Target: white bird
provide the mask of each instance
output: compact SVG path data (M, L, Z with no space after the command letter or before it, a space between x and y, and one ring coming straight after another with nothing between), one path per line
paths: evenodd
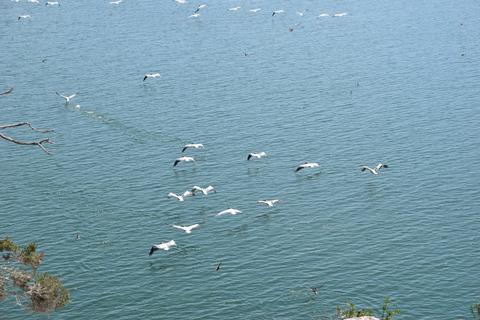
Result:
M209 194L208 193L208 191L213 190L216 194L216 190L212 187L214 186L212 186L211 185L206 188L202 188L197 186L194 186L191 191L193 193L198 190L199 190L205 195Z
M247 155L247 160L251 160L249 159L253 157L260 158L263 156L267 157L268 159L268 157L265 152L260 152L262 153L249 153L248 157Z
M198 223L187 227L183 225L179 226L175 225L171 225L167 224L166 225L181 229L185 231L187 233L191 233L191 231L192 229L200 226L206 223L204 222L202 223Z
M203 4L205 5L200 5L195 11L194 13L198 12L199 10L204 8L208 5Z
M178 247L178 246L173 239L171 241L164 243L162 242L161 244L157 245L153 245L150 251L149 256L151 256L152 255L154 251L161 249L167 250L171 249L169 248L174 245Z
M319 167L318 163L311 163L307 162L304 164L302 164L297 167L294 172L298 172L300 170L304 168L310 168Z
M340 17L346 15L350 15L347 13L341 13L339 14L335 14L331 17Z
M285 11L283 10L276 10L278 11L274 11L272 15L273 16L278 13L282 13Z
M18 20L20 20L22 18L31 18L30 15L22 15L20 16L19 16Z
M302 16L309 10L307 9L301 12L295 12L298 14L301 16Z
M179 162L184 161L189 162L187 161L192 161L196 164L197 164L193 157L188 157L184 156L184 157L179 158L175 161L173 166L175 167Z
M77 95L78 95L78 93L68 96L66 96L62 95L57 92L56 93L56 94L66 99L67 104L68 103L70 102L70 98L71 99Z
M201 14L193 14L188 17L189 18L195 18L201 16Z
M255 204L259 203L263 203L268 205L269 206L273 206L274 203L283 202L285 201L283 200L262 200L255 202Z
M367 169L372 173L372 174L377 175L378 169L379 171L382 167L387 168L389 167L385 164L380 164L374 169L372 169L366 166L363 166L362 168L362 172Z
M57 2L46 2L46 6L49 5L56 5L60 6L61 5Z
M262 8L258 8L256 9L248 10L248 12L255 12L255 13L261 10L262 10Z
M188 1L184 0L172 0L177 2L177 6L180 4L188 3Z
M124 1L120 0L117 0L119 1L113 1L108 3L108 5L113 4L118 4Z
M148 78L152 77L153 78L157 77L164 78L158 73L154 73L156 74L149 74L145 75L144 79L142 80L144 81Z
M167 195L167 198L175 197L180 201L184 201L184 198L189 195L191 195L195 196L195 194L191 191L185 191L182 195L178 195L173 193L172 192Z
M235 11L243 7L244 6L240 6L233 8L227 10L230 11Z
M196 149L200 147L204 148L203 144L199 144L192 143L185 145L183 149L182 150L183 153L187 148L192 147L196 148Z
M321 17L330 17L330 15L329 15L325 13L326 14L321 14L315 18L317 19Z
M37 0L27 0L27 2L31 2L38 3L40 2Z
M231 213L233 215L237 215L235 214L240 213L245 214L245 213L239 210L234 209L230 207L228 209L221 212L214 216L216 217L227 213Z

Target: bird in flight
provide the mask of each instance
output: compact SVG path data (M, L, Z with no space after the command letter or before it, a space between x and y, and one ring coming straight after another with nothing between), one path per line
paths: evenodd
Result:
M149 256L151 256L154 252L155 251L160 249L169 250L171 246L175 245L175 246L179 247L178 246L173 239L171 241L164 243L162 242L161 244L157 245L153 245L150 251Z
M186 161L187 162L192 161L196 164L197 164L193 157L189 157L183 156L183 157L176 159L176 161L174 163L173 167L174 167L179 163L182 161Z
M187 18L195 18L201 16L201 14L197 14L195 13L191 15Z
M255 204L262 203L267 204L269 206L273 206L274 203L283 202L285 201L283 200L261 200L256 202L255 203Z
M27 0L27 2L31 2L38 3L40 2L37 0Z
M366 166L363 166L362 168L362 172L366 170L367 168L372 174L376 175L379 173L377 173L382 167L387 168L389 167L385 164L380 164L374 169L372 169Z
M239 210L234 209L230 207L226 210L222 211L216 215L214 216L216 217L227 213L231 213L233 215L237 215L235 214L240 213L245 214L245 213Z
M49 5L56 5L60 6L61 5L57 2L46 2L46 6Z
M284 25L281 26L283 26L289 30L291 32L297 27L300 25L301 25L301 23L291 28L288 27Z
M48 59L39 59L39 61L44 62L48 61Z
M205 8L206 7L205 3L204 5L199 5L199 6L195 11L194 13L196 13L201 9Z
M220 262L218 266L214 266L214 268L217 272L220 268L220 264L221 265L223 261L221 262Z
M309 10L307 9L301 12L295 12L298 14L301 16L302 16Z
M214 186L212 186L211 185L206 188L202 188L197 186L194 186L191 191L193 193L198 190L199 190L205 195L209 194L208 193L208 191L213 190L216 194L216 190L212 187Z
M200 147L204 148L203 144L197 144L193 143L185 145L182 151L182 154L187 148L192 147L196 148L196 149Z
M78 93L68 96L66 96L62 95L57 92L56 93L56 94L66 99L66 103L69 103L72 98L78 95Z
M108 3L108 5L113 4L118 4L122 2L123 2L123 0L119 0L117 1L113 1Z
M297 172L301 170L301 169L308 168L321 167L317 164L319 163L311 163L307 162L304 164L302 164L297 167L294 172Z
M263 156L264 156L268 158L268 157L265 152L260 152L262 153L249 153L248 157L247 155L247 160L249 160L253 157L260 158Z
M180 201L184 201L184 198L189 195L191 195L195 196L195 194L191 191L185 191L182 195L178 195L173 193L172 192L167 195L167 198L175 197L176 198Z
M243 7L244 6L239 6L237 7L228 9L228 11L235 11Z
M9 91L2 93L0 93L0 95L3 95L11 93L13 90L13 89L12 87Z
M149 77L153 78L157 77L164 78L158 73L154 73L156 74L149 74L145 75L144 79L143 80L144 82L147 78L151 78Z
M335 14L331 17L333 18L334 17L339 17L347 15L350 15L347 13L341 13L339 14Z
M317 294L317 290L323 287L323 285L315 288L304 287L310 290L315 294Z
M255 13L261 10L262 10L262 8L258 8L256 9L248 10L248 12L255 12Z
M278 13L282 13L285 11L283 10L276 10L278 11L274 11L272 15L273 16Z
M187 233L191 233L191 230L204 224L206 223L204 222L200 223L198 223L187 227L183 225L177 226L178 225L173 225L165 224L167 225L184 230Z
M247 57L251 55L246 53L247 52L242 52L246 58Z
M317 19L321 17L330 17L330 15L329 15L325 13L326 14L321 14L315 18Z
M30 18L32 17L29 15L22 15L18 17L18 20L22 19L23 17L23 19Z

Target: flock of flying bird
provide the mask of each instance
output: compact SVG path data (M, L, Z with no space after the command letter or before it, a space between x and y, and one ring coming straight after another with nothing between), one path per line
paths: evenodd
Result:
M179 201L183 201L188 196L195 196L195 191L200 191L206 196L210 191L217 192L211 185L206 188L202 188L198 186L194 186L191 190L186 191L182 194L178 195L172 192L167 195L168 200L173 197L178 199ZM174 240L170 240L151 247L149 254L151 256L158 249L169 250L173 246L179 247ZM190 234L192 230L205 224L205 221L188 226L167 224L166 225L176 228L181 229ZM239 214L247 214L239 210L229 207L227 209L222 211L213 216L216 217L226 214L230 214L234 215ZM379 164L373 169L363 165L361 171L369 170L372 174L377 175L379 170L382 168L388 168L388 166L384 164ZM313 163L308 162L299 165L294 171L296 173L301 170L307 168L313 168L320 167L318 163ZM254 204L265 204L270 207L277 203L283 202L285 200L267 200L265 199L254 202ZM197 164L193 157L182 156L182 157L176 159L173 165L175 167L183 161L192 161ZM247 161L253 158L257 158L268 157L264 151L259 153L249 153L247 157ZM189 148L193 148L197 149L201 147L204 148L203 144L190 143L185 145L182 150L182 154ZM308 287L304 287L314 292L312 293L317 295L317 291L324 285L312 288ZM223 261L213 268L218 271Z

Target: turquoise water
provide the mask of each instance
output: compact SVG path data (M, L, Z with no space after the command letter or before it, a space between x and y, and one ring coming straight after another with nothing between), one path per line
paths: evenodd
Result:
M379 311L385 296L392 298L392 307L403 310L397 319L468 319L470 305L480 301L479 276L480 125L479 5L477 1L404 1L319 3L314 1L256 1L208 3L198 18L187 18L202 3L149 0L108 5L108 1L66 1L57 6L3 0L0 5L0 93L14 88L11 94L0 96L1 125L27 121L39 130L56 130L42 135L25 128L4 129L2 133L18 140L35 141L49 136L55 144L45 146L54 156L47 155L40 148L1 141L0 233L21 244L35 241L46 256L40 270L59 275L71 294L71 304L50 319L315 319L347 302ZM195 186L213 185L218 193L187 197L183 203L166 197L169 192L181 193ZM187 149L184 154L197 160L173 167L185 143L204 143L205 149ZM151 246L174 239L179 247L148 256ZM26 314L3 302L0 311L10 319L24 319ZM192 224L206 222L189 234L165 224ZM389 164L376 176L360 170L363 165L373 167L380 163ZM322 168L292 172L304 161L318 162ZM248 214L213 216L230 206ZM265 151L269 158L246 160L248 153ZM253 203L262 199L283 199L272 207ZM54 93L79 94L68 104ZM348 16L314 19L321 13L344 13ZM164 78L142 80L146 73L158 73ZM304 288L324 285L317 295ZM282 9L286 12L272 17L271 12ZM230 12L226 10L240 5L244 8ZM284 28L299 25L292 33ZM294 13L309 9L303 17ZM220 271L212 269L223 260ZM27 13L32 19L17 19ZM255 14L247 10L264 8Z

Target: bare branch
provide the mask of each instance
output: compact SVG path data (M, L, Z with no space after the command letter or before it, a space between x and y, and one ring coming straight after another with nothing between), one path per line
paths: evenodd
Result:
M51 144L53 144L53 142L48 138L39 141L31 142L24 142L13 139L4 135L0 133L0 137L11 142L22 145L37 145L41 147L47 154L52 155L54 155L53 154L49 152L43 147L42 143L47 142ZM29 123L27 122L22 122L24 123L12 124L13 125L0 126L0 130L1 129L16 127L24 125L28 125L32 130L43 133L52 132L54 132L54 130L44 130L44 131L36 129Z

